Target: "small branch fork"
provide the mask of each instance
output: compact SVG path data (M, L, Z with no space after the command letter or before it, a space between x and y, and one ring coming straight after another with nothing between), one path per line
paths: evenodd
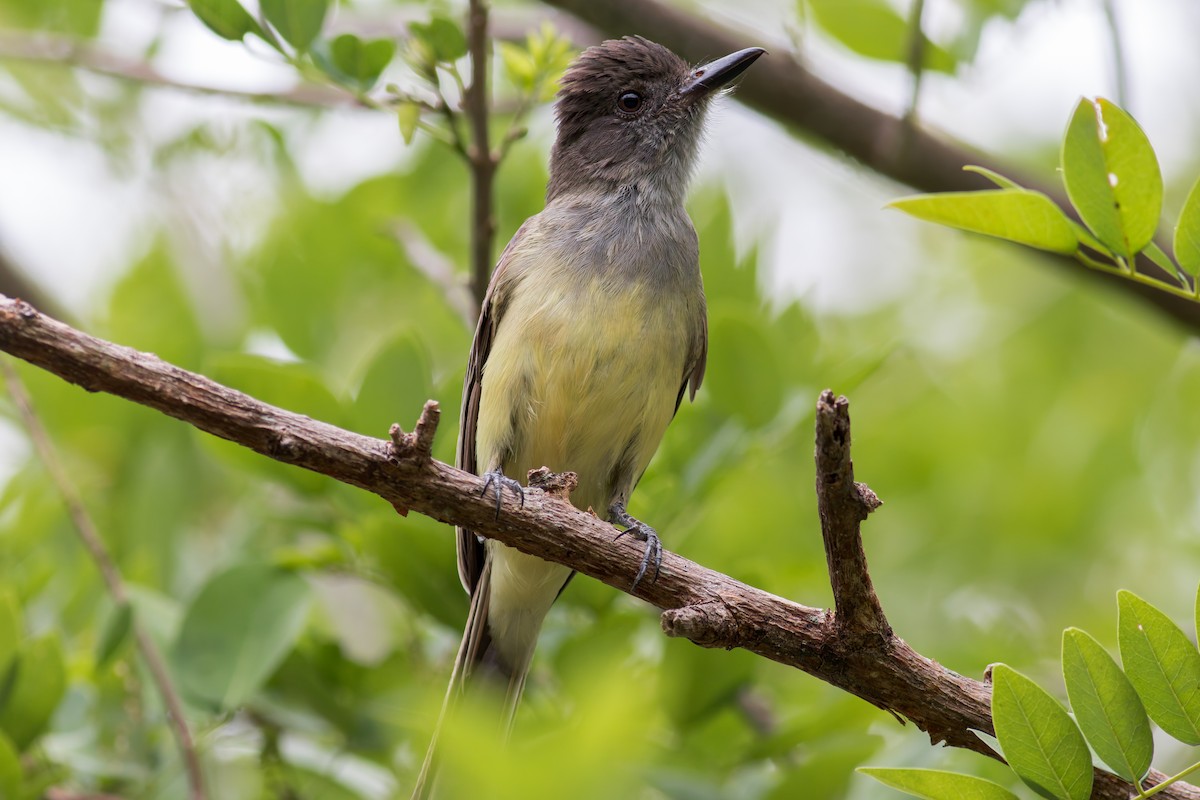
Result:
M870 490L852 480L848 402L825 391L818 404L816 452L819 507L835 599L835 612L805 606L768 593L664 550L660 578L630 589L643 554L635 542L613 542L611 526L567 503L570 477L557 481L544 474L526 491L523 505L506 496L499 517L492 497L480 497L484 479L433 459L430 450L437 422L436 403L429 403L412 434L393 428L390 442L359 435L264 403L147 354L89 336L39 313L27 303L0 296L0 349L91 391L104 391L137 402L281 462L308 469L374 493L390 503L471 530L526 552L570 567L661 608L663 631L709 648L740 648L801 670L911 722L937 742L996 756L971 730L992 733L989 685L957 674L918 653L892 633L870 582L859 526L879 502ZM1098 769L1092 796L1098 800L1124 800L1135 793L1131 784ZM1160 796L1200 800L1200 788L1175 783ZM1159 784L1166 776L1152 771L1145 785Z

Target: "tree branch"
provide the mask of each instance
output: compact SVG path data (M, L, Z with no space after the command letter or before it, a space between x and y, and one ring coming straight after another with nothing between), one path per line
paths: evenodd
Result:
M1010 177L1025 186L1047 194L1070 215L1076 216L1060 187L1045 185L988 155L951 142L947 136L875 109L841 92L798 63L781 44L746 73L734 96L742 103L791 128L809 134L882 175L924 192L969 191L995 187L978 174L963 172L963 165L978 164ZM695 63L745 47L755 36L714 23L656 0L543 0L550 5L568 11L609 37L636 33L661 43ZM1038 253L1049 262L1124 293L1132 293L1193 331L1200 331L1200 304L1109 274L1081 269L1072 256ZM1174 279L1143 255L1137 258L1137 271L1174 283Z
M850 424L848 402L845 397L835 398L831 391L825 390L818 400L816 418L816 490L824 544L835 603L837 621L846 634L888 637L892 632L873 588L860 533L860 523L882 503L865 484L855 483L850 455Z
M902 639L883 631L872 640L847 635L836 614L781 598L665 551L659 579L630 588L643 556L638 543L613 540L611 525L570 505L564 497L570 480L549 489L529 488L521 505L506 495L499 517L491 496L483 497L483 479L430 458L428 447L436 417L430 404L412 436L394 430L391 442L357 434L269 405L144 353L95 338L43 315L24 302L0 297L0 348L90 391L105 391L142 404L276 460L314 471L373 493L396 506L472 530L525 552L565 565L663 609L663 630L707 647L740 648L802 670L917 725L932 739L995 757L971 729L992 733L989 686L959 675L912 650ZM820 492L836 495L821 501L835 530L856 532L864 506L843 500L853 482L846 471L841 481L820 480ZM848 464L848 430L835 420L818 428L819 463ZM1108 773L1098 771L1094 799L1126 800L1133 787ZM1200 800L1200 789L1176 783L1162 797ZM869 583L851 580L844 582L844 599L869 590ZM834 416L844 415L845 403L822 398ZM1154 772L1146 783L1155 784L1164 777Z

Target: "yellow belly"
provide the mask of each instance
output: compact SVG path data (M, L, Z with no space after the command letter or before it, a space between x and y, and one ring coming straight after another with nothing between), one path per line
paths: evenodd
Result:
M565 294L555 290L553 280L534 287L527 279L505 310L482 373L482 390L476 440L479 469L501 467L506 474L524 482L528 471L545 465L555 472L575 471L580 481L571 499L578 508L592 508L603 518L611 500L617 471L635 481L651 459L673 415L683 375L690 331L681 298L653 298L638 284L615 289L595 279L589 286Z
M524 280L504 311L483 370L476 436L477 465L481 471L497 468L524 483L529 470L545 466L556 472L575 471L580 481L570 500L580 509L592 508L603 520L617 490L631 490L653 455L673 415L684 372L690 333L686 298L653 298L640 285L611 286L598 279L577 289L562 291L572 282L553 272ZM571 572L565 566L549 563L489 540L487 545L492 566L489 624L493 640L509 664L521 673L527 667L542 620Z

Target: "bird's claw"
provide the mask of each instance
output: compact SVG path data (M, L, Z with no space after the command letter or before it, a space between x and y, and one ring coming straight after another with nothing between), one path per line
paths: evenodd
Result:
M653 563L654 570L651 582L656 582L660 573L662 557L662 547L660 539L655 530L644 523L629 517L628 527L623 531L619 532L615 538L616 541L628 534L633 536L637 540L645 542L645 548L642 560L631 587L631 591L636 590L642 580Z
M491 470L484 474L485 482L480 494L481 498L487 493L489 488L493 489L495 501L496 518L499 519L502 506L502 497L503 491L506 487L516 494L522 509L524 505L524 489L518 481L507 476L498 470Z

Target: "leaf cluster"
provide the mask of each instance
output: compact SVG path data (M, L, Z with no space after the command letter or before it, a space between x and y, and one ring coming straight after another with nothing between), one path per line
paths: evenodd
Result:
M1061 171L1067 195L1082 225L1042 192L1025 189L1005 177L979 167L969 167L998 185L999 189L919 195L895 200L889 205L924 220L1004 239L1037 249L1072 255L1089 267L1110 272L1191 299L1200 299L1200 186L1198 178L1184 204L1174 229L1175 260L1154 242L1163 205L1163 181L1156 154L1143 130L1129 114L1107 99L1080 100L1071 117L1061 145ZM1170 281L1138 271L1135 258L1143 254L1164 270Z
M1200 650L1165 613L1130 591L1118 592L1118 639L1123 669L1094 637L1077 627L1064 630L1062 642L1062 671L1072 714L1036 682L1005 664L996 664L991 673L993 688L991 709L996 738L987 737L1021 780L1039 796L1051 800L1087 800L1092 794L1093 760L1135 786L1136 798L1148 798L1200 768L1200 761L1148 789L1141 783L1150 770L1155 746L1150 722L1184 745L1200 745ZM926 800L952 800L965 797L987 800L1017 800L1017 795L992 782L968 775L934 770L868 767L860 770L890 786ZM1197 626L1200 630L1200 592L1197 596Z

